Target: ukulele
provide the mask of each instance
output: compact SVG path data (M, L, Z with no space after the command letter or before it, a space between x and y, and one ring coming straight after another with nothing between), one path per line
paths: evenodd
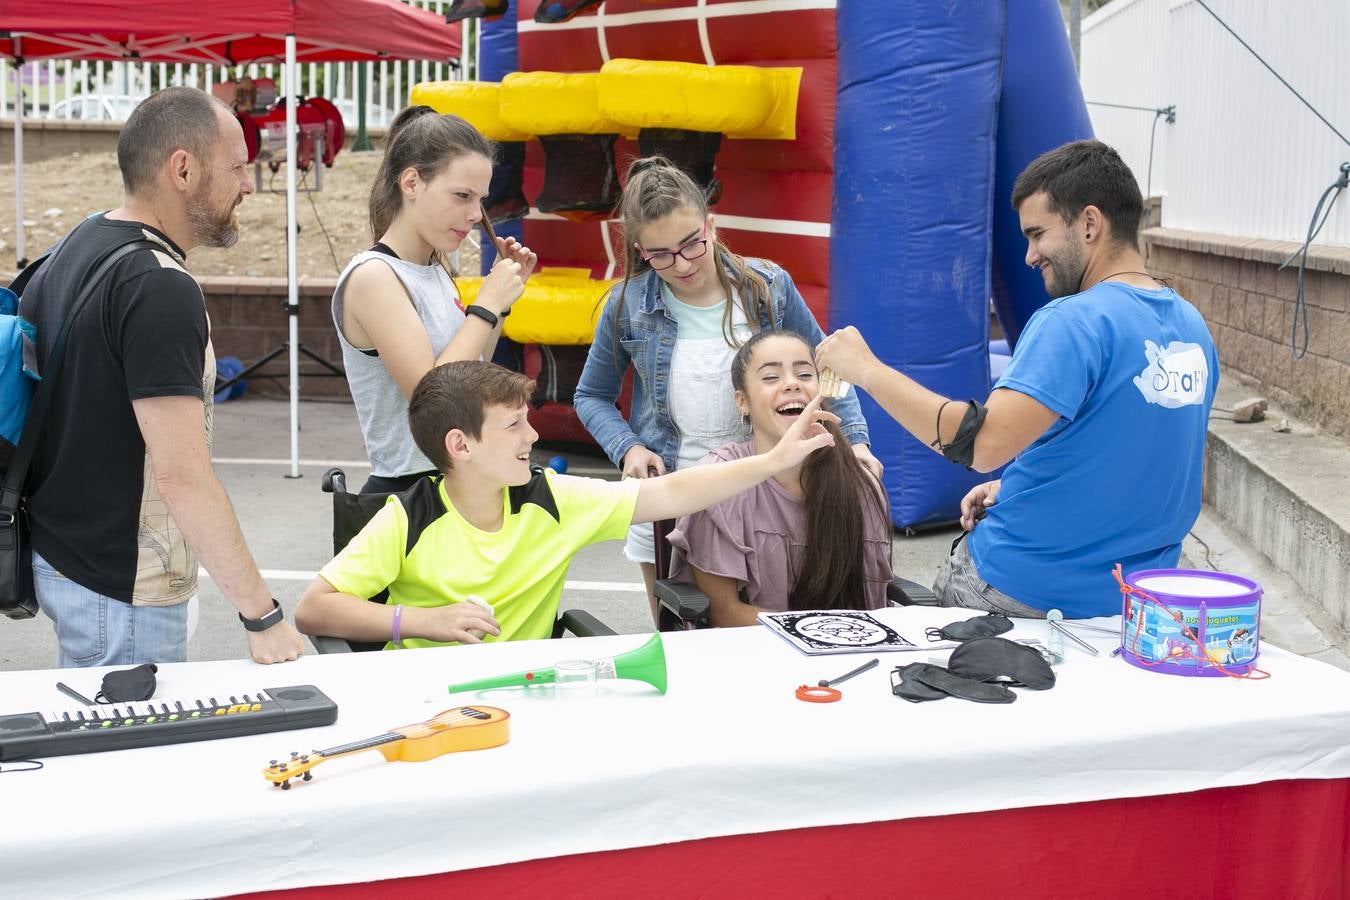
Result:
M311 770L321 762L377 748L387 761L426 761L447 753L492 748L509 741L509 713L499 708L465 706L442 712L433 718L418 724L396 728L381 735L323 750L312 750L308 755L292 751L290 760L272 760L263 771L264 777L284 790L290 789L292 778L299 777L304 781L312 780Z

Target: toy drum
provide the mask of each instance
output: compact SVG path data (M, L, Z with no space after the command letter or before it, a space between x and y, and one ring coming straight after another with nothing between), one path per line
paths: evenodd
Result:
M1258 652L1261 586L1248 578L1218 572L1182 569L1154 569L1135 572L1124 578L1127 584L1157 600L1151 600L1134 593L1125 596L1122 624L1122 657L1133 665L1154 671L1191 676L1243 675L1254 667Z

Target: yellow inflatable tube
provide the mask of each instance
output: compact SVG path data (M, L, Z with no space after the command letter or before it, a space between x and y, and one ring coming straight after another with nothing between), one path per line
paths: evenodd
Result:
M598 95L599 74L595 73L565 73L534 71L510 73L501 81L500 110L501 120L510 128L539 135L570 134L605 134L626 133L635 137L637 131L613 121L601 113Z
M527 282L524 294L512 307L503 327L504 335L515 342L558 346L590 344L608 290L618 279L592 279L587 268L542 268ZM455 281L465 305L473 303L482 282L482 277L457 277Z
M501 100L502 84L494 82L443 81L418 83L411 90L410 105L428 105L439 113L457 115L471 123L486 137L494 141L527 141L532 135L528 130L520 131L507 127L501 115Z
M680 62L613 59L603 65L598 80L598 112L608 119L633 128L669 128L722 133L733 139L796 139L796 111L802 70L799 66L774 68L733 65L710 66Z

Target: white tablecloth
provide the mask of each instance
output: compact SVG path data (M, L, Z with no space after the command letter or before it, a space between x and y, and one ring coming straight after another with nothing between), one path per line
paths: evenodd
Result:
M444 685L474 677L543 666L563 658L611 656L642 644L641 635L322 657L269 668L238 661L161 666L157 699L220 696L291 684L314 683L340 705L338 722L327 728L120 752L50 758L42 772L0 774L0 801L8 827L0 846L0 876L6 898L105 895L184 897L379 879L722 835L1172 793L1285 779L1350 777L1350 674L1264 645L1260 661L1273 677L1263 681L1178 677L1142 671L1109 656L1111 638L1096 637L1100 659L1068 646L1056 688L1047 692L1020 691L1015 704L986 706L955 700L913 705L889 694L890 667L944 653L885 653L881 665L843 685L839 704L808 704L794 699L794 687L841 674L869 658L865 653L807 658L761 627L666 635L671 687L664 698L639 682L607 682L595 700L557 702L547 686L449 697ZM370 737L467 701L499 706L511 712L511 742L497 749L448 755L429 762L388 764L375 752L324 763L311 782L280 792L259 774L267 759ZM72 708L53 685L59 678L92 695L100 671L0 674L0 714ZM894 609L879 614L922 642L923 627L961 617L952 610ZM1045 637L1045 623L1024 623L1009 636Z

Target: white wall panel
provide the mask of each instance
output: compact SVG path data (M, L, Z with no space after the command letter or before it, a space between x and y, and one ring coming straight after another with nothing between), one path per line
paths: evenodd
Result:
M1159 124L1153 167L1153 194L1165 193L1164 226L1232 235L1302 241L1318 195L1336 178L1339 164L1350 159L1350 150L1194 0L1119 0L1084 22L1082 77L1085 99L1148 106L1177 105L1176 124ZM1350 136L1350 1L1344 0L1205 0L1212 8L1343 133ZM1089 107L1099 138L1118 147L1143 184L1148 161L1149 114ZM1350 245L1350 195L1343 196L1317 243Z
M1100 104L1142 107L1152 110L1173 105L1175 101L1170 85L1168 42L1168 0L1117 0L1084 21L1081 40L1081 84L1097 138L1117 149L1134 172L1144 195L1167 196L1167 157L1173 127L1150 111L1112 108ZM1149 165L1151 137L1153 141L1151 181Z

